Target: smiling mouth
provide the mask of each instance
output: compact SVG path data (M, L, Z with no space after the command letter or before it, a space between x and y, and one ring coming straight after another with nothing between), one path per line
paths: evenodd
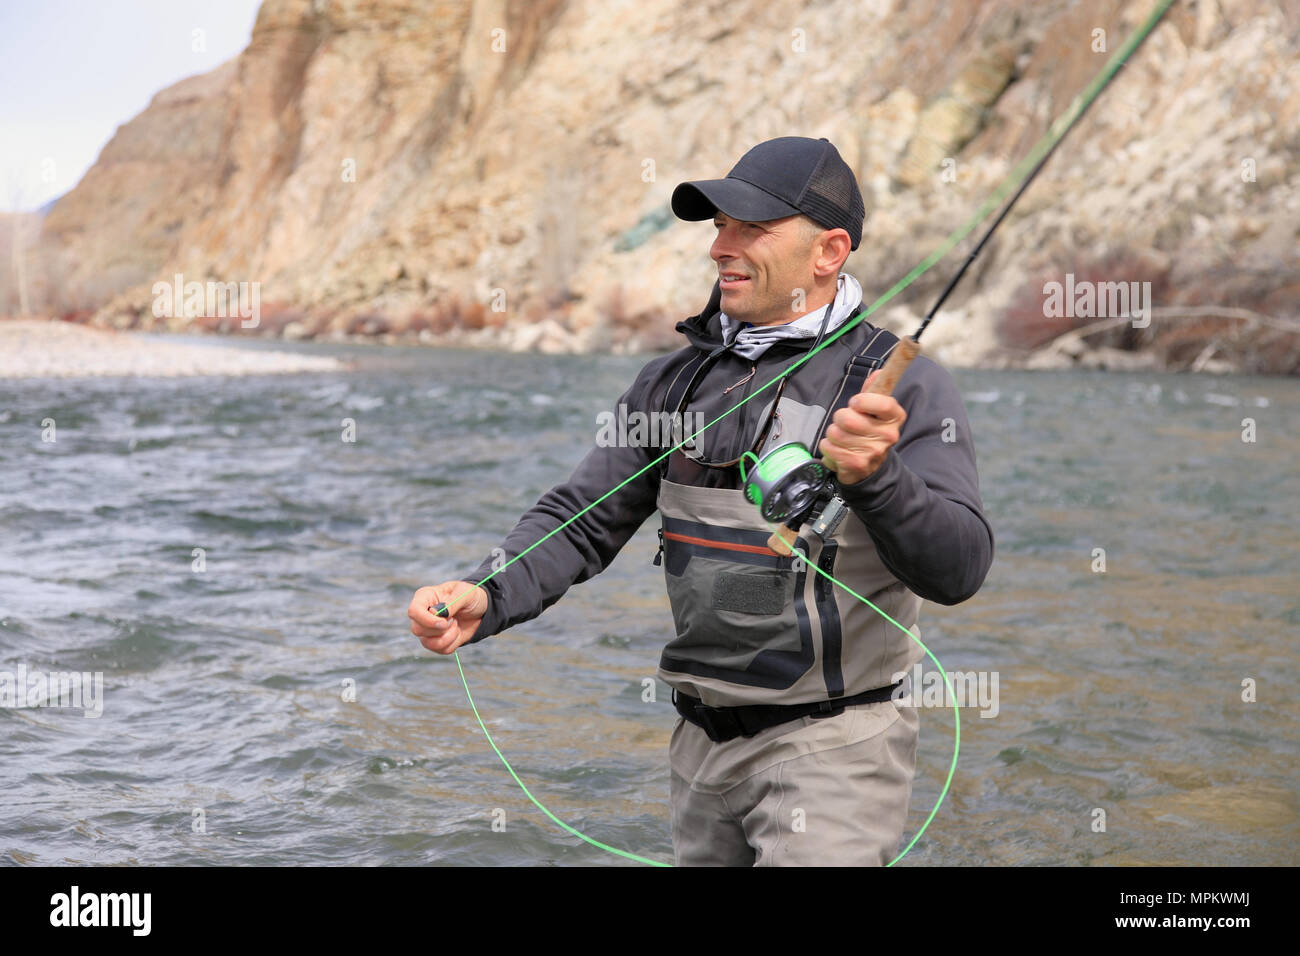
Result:
M720 273L719 278L721 287L724 289L735 288L744 282L749 281L749 277L743 275L738 273Z

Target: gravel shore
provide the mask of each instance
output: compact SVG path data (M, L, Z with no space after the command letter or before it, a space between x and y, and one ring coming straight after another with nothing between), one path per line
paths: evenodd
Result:
M135 333L96 329L60 321L9 319L0 320L0 379L11 378L107 376L153 376L240 375L313 371L341 371L348 367L337 359L279 351L267 351L221 345L197 345L165 342Z

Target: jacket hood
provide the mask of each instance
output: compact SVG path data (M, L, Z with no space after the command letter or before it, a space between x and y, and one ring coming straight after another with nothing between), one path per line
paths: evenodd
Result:
M720 281L715 280L708 303L700 313L679 322L675 326L676 330L686 336L691 345L705 351L711 351L723 344L720 314Z

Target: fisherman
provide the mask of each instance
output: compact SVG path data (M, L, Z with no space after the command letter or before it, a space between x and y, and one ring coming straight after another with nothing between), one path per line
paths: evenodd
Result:
M681 183L671 196L674 215L686 221L712 220L717 233L710 250L719 275L708 307L676 326L690 344L648 363L616 404L646 413L696 414L709 423L814 351L802 366L698 436L688 454L679 449L496 575L490 558L465 579L417 589L410 606L411 630L428 650L444 654L537 617L571 587L603 571L646 519L660 511L658 564L663 566L677 635L662 652L657 676L670 686L678 715L670 741L672 838L677 865L885 865L898 854L910 797L920 723L916 708L899 704L898 681L924 654L916 640L808 566L821 567L915 633L921 600L956 605L978 592L992 562L993 536L982 511L973 440L959 392L947 371L923 355L913 361L890 396L863 392L898 339L864 320L825 347L819 346L863 309L861 286L840 268L860 240L866 210L855 175L827 139L782 137L754 146L723 179ZM745 465L794 440L833 468L843 519L822 538L802 527L794 556L769 547L772 528L741 490ZM520 553L673 446L596 444L567 481L552 488L522 517L500 547L508 556ZM447 618L432 608L450 602Z

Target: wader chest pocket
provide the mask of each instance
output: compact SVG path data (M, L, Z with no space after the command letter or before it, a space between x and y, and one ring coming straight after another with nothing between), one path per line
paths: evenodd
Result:
M791 559L778 556L765 547L766 533L726 530L732 541L709 540L698 525L686 532L665 531L665 578L678 636L665 647L666 657L705 666L710 674L743 683L760 683L766 686L788 686L807 665L803 661L809 649L795 610L795 592L805 572L794 570Z

